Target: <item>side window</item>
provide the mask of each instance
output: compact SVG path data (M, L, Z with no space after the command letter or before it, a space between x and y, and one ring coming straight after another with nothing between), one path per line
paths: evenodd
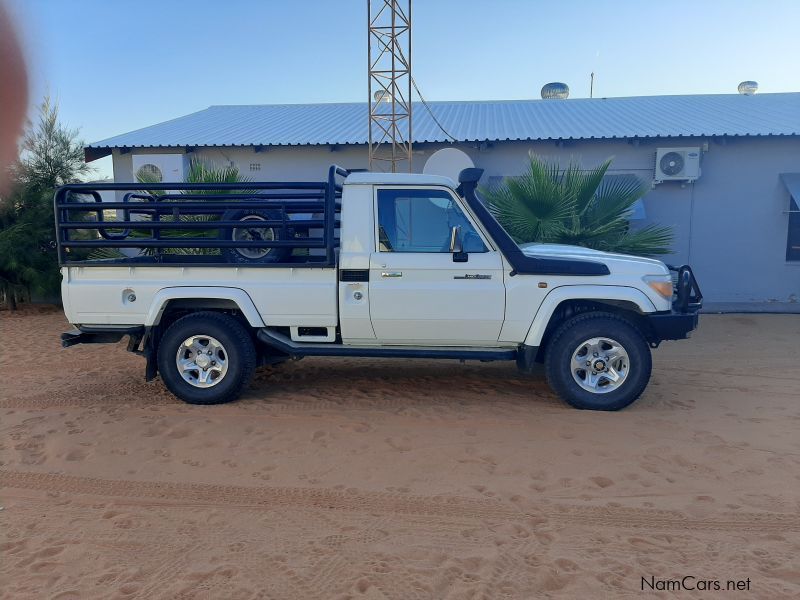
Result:
M800 261L800 201L791 196L790 206L786 258L787 261Z
M472 253L487 252L487 248L458 205L447 192L440 190L413 190L385 189L378 192L379 250L385 252L450 253L450 235L452 227L460 225L463 251Z
M800 262L800 173L785 173L780 176L786 187L788 198L788 226L786 250L786 260L792 262Z

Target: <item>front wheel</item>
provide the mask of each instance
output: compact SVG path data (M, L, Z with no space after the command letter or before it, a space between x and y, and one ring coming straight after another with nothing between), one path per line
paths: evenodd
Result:
M253 342L246 328L232 316L214 312L198 312L179 319L169 327L161 339L157 353L159 371L167 388L178 397L188 403L205 405L225 403L236 399L250 380L256 365L256 354Z
M556 330L546 350L545 367L548 382L555 392L569 404L579 409L596 410L618 410L631 404L642 394L650 379L652 363L649 345L641 333L631 322L612 313L587 313L569 319Z

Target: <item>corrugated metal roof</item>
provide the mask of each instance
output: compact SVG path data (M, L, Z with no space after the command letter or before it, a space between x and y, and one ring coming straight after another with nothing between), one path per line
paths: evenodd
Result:
M800 92L752 95L687 95L555 100L428 102L429 106L444 129L458 141L597 139L664 137L800 135ZM162 123L92 143L88 147L96 157L107 154L100 149L148 147L367 144L367 106L364 102L323 104L216 106ZM422 104L415 103L413 109L413 142L445 142L449 140Z

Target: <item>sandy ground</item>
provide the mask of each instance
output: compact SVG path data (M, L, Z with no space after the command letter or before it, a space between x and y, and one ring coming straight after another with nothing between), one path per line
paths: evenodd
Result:
M241 402L217 407L190 407L172 398L159 382L143 383L143 360L125 352L123 345L60 349L58 336L66 324L56 310L29 310L21 314L0 313L1 424L0 451L0 598L289 598L440 599L447 598L642 597L642 577L750 580L749 591L701 593L647 592L650 597L788 598L800 596L800 316L706 316L692 341L666 344L656 352L653 381L643 398L622 413L573 411L552 395L541 376L521 377L512 365L464 365L454 362L309 359L260 374Z

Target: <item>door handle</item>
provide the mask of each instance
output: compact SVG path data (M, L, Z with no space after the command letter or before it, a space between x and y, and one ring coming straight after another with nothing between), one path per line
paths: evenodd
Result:
M383 272L382 271L381 276L385 278L398 278L403 276L402 272Z

